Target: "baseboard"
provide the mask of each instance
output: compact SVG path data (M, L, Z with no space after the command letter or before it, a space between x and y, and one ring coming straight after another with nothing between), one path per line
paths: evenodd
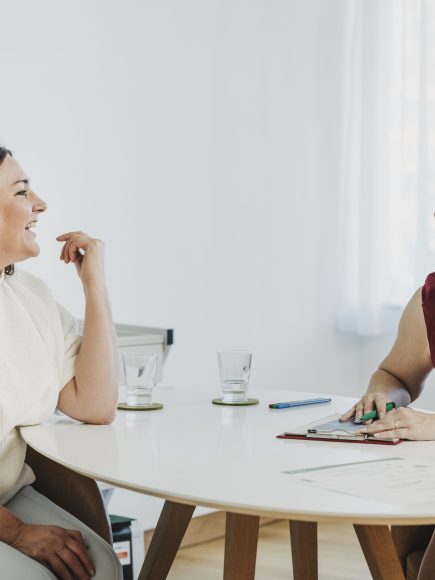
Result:
M182 542L180 549L208 542L225 537L225 512L218 511L212 513L192 518ZM260 526L268 525L280 521L272 518L262 518L260 520ZM149 546L154 530L147 530L145 533L145 547Z

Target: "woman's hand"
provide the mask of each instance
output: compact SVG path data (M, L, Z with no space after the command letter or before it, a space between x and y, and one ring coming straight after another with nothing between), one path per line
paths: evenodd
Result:
M60 259L67 263L72 262L76 265L77 272L84 286L93 281L104 282L104 243L100 240L92 238L88 235L79 231L77 232L71 232L60 235L56 239L61 242L65 242L61 250Z
M360 432L373 435L382 438L396 438L412 440L435 440L435 414L424 413L410 408L403 407L387 412L382 419L375 421L369 425L363 426Z
M354 416L357 422L361 416L373 410L377 410L379 418L383 419L387 413L386 408L386 404L392 400L382 393L366 393L355 405L340 417L340 421L347 421Z
M81 532L50 525L30 525L22 523L18 528L10 545L48 568L61 580L72 580L76 578L80 580L87 580L95 574L93 563L87 552L87 546Z

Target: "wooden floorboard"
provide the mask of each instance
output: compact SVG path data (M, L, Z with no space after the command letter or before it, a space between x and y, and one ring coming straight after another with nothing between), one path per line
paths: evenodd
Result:
M318 530L319 546L319 580L370 580L371 576L354 531L352 525L326 524L319 524ZM287 521L280 521L260 528L255 580L289 580L293 578L291 571L291 554L289 540L289 527ZM196 546L183 548L178 552L171 571L168 576L168 580L222 580L224 549L224 540L220 539Z
M222 511L217 511L208 514L192 518L182 542L181 547L184 548L208 542L225 537L226 513ZM144 536L146 551L150 544L154 530L146 530ZM260 526L269 525L280 520L270 518L260 517Z

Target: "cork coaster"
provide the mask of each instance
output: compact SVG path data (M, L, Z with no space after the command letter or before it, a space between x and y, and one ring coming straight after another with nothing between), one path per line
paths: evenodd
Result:
M163 408L163 404L159 403L153 403L149 405L140 405L132 406L128 405L124 402L122 402L117 405L118 410L137 411L147 411L158 410Z
M217 398L212 400L212 403L217 405L230 406L244 406L255 405L259 403L259 399L248 398L246 401L242 402L223 402L222 398Z

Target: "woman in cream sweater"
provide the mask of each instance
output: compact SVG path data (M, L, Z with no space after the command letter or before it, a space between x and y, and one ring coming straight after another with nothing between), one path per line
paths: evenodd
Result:
M8 150L0 147L0 547L1 577L10 580L58 578L64 580L82 579L91 577L107 580L122 578L121 566L112 548L80 522L36 492L31 485L35 478L33 472L25 463L25 446L17 427L44 421L57 408L70 417L87 423L104 424L114 420L117 397L118 360L115 334L104 276L103 243L81 232L65 233L56 238L60 245L60 259L67 263L73 263L82 283L86 302L83 336L78 338L75 319L54 299L49 289L40 279L16 268L14 264L39 255L39 249L33 229L47 206L33 190L29 178Z

